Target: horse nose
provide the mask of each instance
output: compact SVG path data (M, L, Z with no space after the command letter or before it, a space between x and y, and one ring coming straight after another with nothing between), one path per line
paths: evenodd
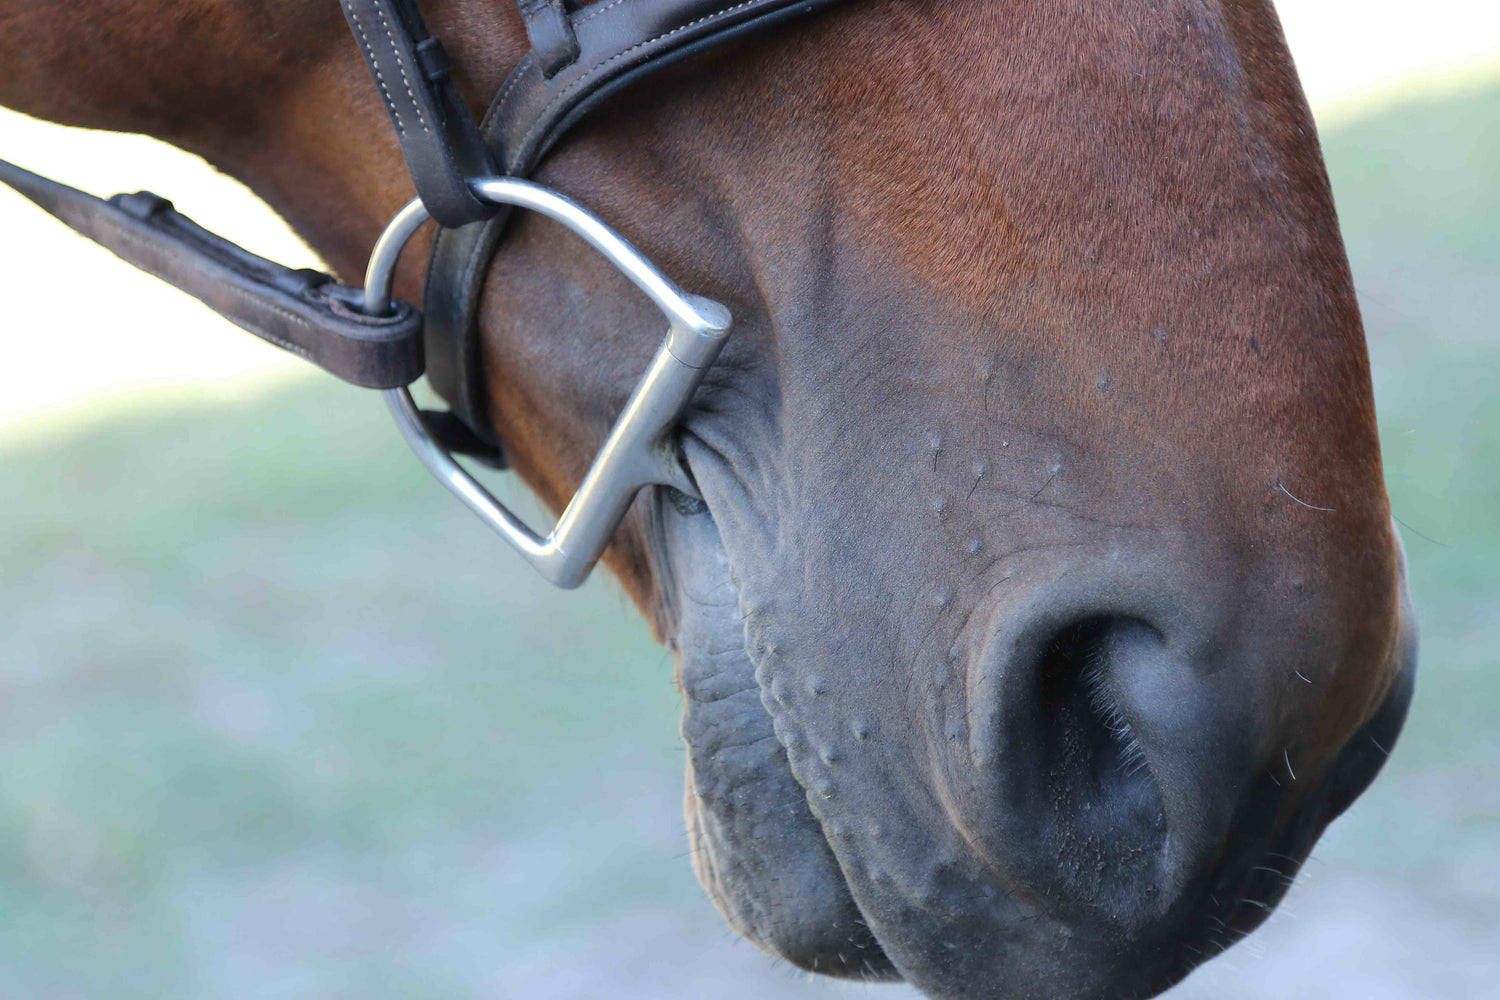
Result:
M1022 609L1005 608L970 670L983 721L969 729L971 757L985 794L973 798L994 812L974 823L993 858L1047 899L1080 901L1138 919L1161 913L1213 860L1228 836L1257 752L1253 690L1234 650L1214 629L1211 615L1143 587L1140 580L1086 595L1041 592Z

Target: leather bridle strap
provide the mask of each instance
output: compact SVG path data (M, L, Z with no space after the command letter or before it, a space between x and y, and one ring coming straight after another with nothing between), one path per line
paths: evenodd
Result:
M517 0L533 47L497 94L483 125L477 127L452 82L447 55L427 30L413 0L340 0L392 120L416 188L428 213L443 226L435 242L426 291L427 320L410 305L396 300L383 315L365 315L362 293L318 271L290 269L257 256L199 227L153 193L117 195L108 202L0 161L0 179L76 230L124 259L198 298L234 323L356 385L381 389L403 388L425 373L454 411L429 420L430 429L447 448L501 462L487 413L476 319L481 282L503 231L505 212L476 194L472 185L498 173L521 177L531 172L554 142L591 107L647 72L754 29L831 4L835 0L603 0L572 10L561 0Z
M315 364L339 378L362 387L384 389L408 385L423 374L422 317L412 305L397 300L385 316L367 316L361 311L362 291L341 284L318 270L288 268L256 255L204 229L173 209L171 202L148 192L115 195L108 202L0 160L0 179L76 231L97 242L126 261L185 291L244 329Z
M510 75L492 103L479 129L494 161L506 175L528 177L555 142L583 116L602 101L647 74L686 57L789 18L832 5L836 0L598 0L568 13L560 0L518 0L535 48ZM425 349L429 384L448 402L456 415L482 439L494 442L476 323L484 277L503 235L507 214L503 211L486 223L441 230L434 241L424 300L426 320Z
M495 216L496 207L477 198L468 186L469 180L493 175L497 172L470 114L452 81L450 61L438 38L430 36L413 0L341 0L343 11L393 123L417 192L432 217L443 227L455 227Z

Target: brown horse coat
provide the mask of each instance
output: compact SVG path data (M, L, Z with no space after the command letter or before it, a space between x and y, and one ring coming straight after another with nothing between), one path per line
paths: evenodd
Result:
M730 304L738 330L682 429L707 512L656 494L636 504L609 562L678 658L690 752L687 809L699 877L739 932L802 966L843 975L900 976L941 997L1131 997L1156 993L1264 919L1286 882L1322 830L1370 781L1401 726L1415 662L1415 635L1385 495L1362 330L1315 131L1272 10L1261 0L861 1L680 67L608 105L559 146L539 178L589 203L684 284ZM261 193L345 278L356 275L382 223L410 194L397 149L357 52L333 3L107 0L62 5L0 0L0 103L60 122L152 133L202 155ZM482 325L495 418L518 471L554 507L574 488L660 333L649 309L605 265L553 227L521 222L489 274ZM507 3L446 0L423 8L457 59L459 82L477 110L525 47L518 19ZM416 298L420 253L409 254L403 295Z

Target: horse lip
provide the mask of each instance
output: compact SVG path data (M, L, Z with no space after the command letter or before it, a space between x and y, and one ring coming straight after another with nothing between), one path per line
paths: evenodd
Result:
M1248 931L1264 920L1280 899L1274 895L1268 895L1253 873L1244 867L1264 864L1264 851L1271 850L1302 856L1305 851L1286 847L1297 835L1284 826L1261 831L1267 839L1261 844L1241 840L1237 871L1220 869L1216 872L1205 872L1202 880L1174 888L1172 901L1163 901L1164 909L1141 927L1142 940L1150 939L1165 945L1209 946L1216 928L1199 927L1196 936L1190 923L1202 914L1212 913L1226 925L1218 928L1217 933ZM882 958L893 953L897 956L914 982L923 988L935 989L940 995L955 996L964 994L953 991L956 980L934 972L947 956L934 954L927 946L934 945L934 937L903 937L907 929L894 923L889 912L884 912L885 898L872 893L862 868L872 868L879 858L868 851L869 843L858 839L866 832L863 828L855 828L852 840L847 830L852 824L835 813L826 826L814 819L806 804L807 796L819 793L803 785L801 779L783 762L786 780L796 786L809 822L802 832L826 854L831 855L831 844L837 842L849 865L848 872L834 859L823 871L824 880L834 884L847 902L850 912L869 929L871 943L880 949ZM692 522L712 525L724 580L724 593L731 594L736 611L741 600L736 571L752 573L762 568L752 565L734 566L727 548L737 548L757 536L743 534L748 523L752 529L765 526L738 496L728 462L721 459L717 461L698 461L696 470L709 508L699 519L667 509L662 516L679 526ZM761 723L768 723L780 703L773 698L777 686L764 668L765 664L798 659L796 638L783 643L784 647L771 656L771 650L741 628L735 639L736 652L747 662L763 669L755 670L756 714ZM1190 958L1187 949L1174 950L1163 947L1151 959L1149 966L1144 962L1131 973L1138 982L1158 982L1163 988L1185 975L1204 960L1203 954ZM1024 902L1024 887L1009 885L1000 893L1015 901ZM1315 840L1328 818L1314 818L1305 831ZM1210 910L1201 899L1213 892L1228 907ZM811 766L816 769L817 761L812 752L823 753L820 748L803 742L802 747ZM810 693L825 696L829 702L838 699L839 687L831 686ZM1058 933L1072 937L1072 928L1065 927L1068 918L1054 911L1059 927ZM774 627L760 630L760 639L767 641L782 639ZM924 901L918 897L916 909L890 910L899 918L925 908ZM851 884L860 888L862 901L870 908L868 916L851 891ZM1018 943L1017 966L1027 958L1026 945ZM796 732L785 738L777 736L780 745L795 745ZM683 568L678 560L668 557L663 563L675 570ZM754 576L747 578L747 594L755 594ZM881 928L888 940L882 941L870 925ZM735 917L726 914L742 935L756 939L735 924ZM1148 607L1141 613L1144 619L1155 620ZM1380 744L1388 748L1395 740L1381 737ZM1397 696L1399 715L1404 713L1404 700ZM1115 975L1116 971L1102 970L1100 976ZM724 525L724 539L719 538L720 523ZM936 946L945 945L947 938L937 939ZM814 677L804 677L809 684L818 683ZM715 901L725 908L724 900L715 895ZM696 458L702 457L694 448L689 454ZM809 783L816 785L818 779L815 772ZM1390 723L1399 729L1399 717ZM1358 789L1351 789L1348 797L1358 794ZM890 844L891 838L887 835L882 843ZM767 605L767 615L776 606ZM1274 816L1274 810L1268 810L1266 816ZM1086 926L1087 935L1095 932ZM1228 876L1218 883L1218 876ZM1104 995L1091 992L1083 995Z
M808 805L808 791L794 775L774 726L739 612L739 590L714 517L705 507L666 495L657 505L656 555L671 597L671 641L678 658L679 680L685 703L682 734L688 749L687 818L695 870L700 882L733 928L763 949L806 970L857 979L887 980L900 978L857 904L825 832ZM736 635L732 647L725 634L732 625Z

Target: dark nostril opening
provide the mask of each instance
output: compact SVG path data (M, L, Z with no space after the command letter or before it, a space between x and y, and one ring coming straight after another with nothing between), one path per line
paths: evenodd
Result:
M1154 864L1165 832L1163 808L1151 759L1137 735L1125 701L1118 696L1120 681L1142 657L1156 656L1161 647L1157 632L1139 619L1100 614L1080 619L1058 630L1039 647L1030 713L1035 724L1027 728L1041 801L1035 803L1046 818L1037 829L1050 872L1045 876L1068 898L1107 908L1140 906L1133 894L1152 891Z
M1051 725L1051 770L1084 771L1088 777L1101 793L1140 775L1149 768L1147 757L1112 689L1112 667L1120 635L1147 627L1143 623L1111 616L1095 616L1061 629L1044 647L1038 678L1038 692L1041 712Z

